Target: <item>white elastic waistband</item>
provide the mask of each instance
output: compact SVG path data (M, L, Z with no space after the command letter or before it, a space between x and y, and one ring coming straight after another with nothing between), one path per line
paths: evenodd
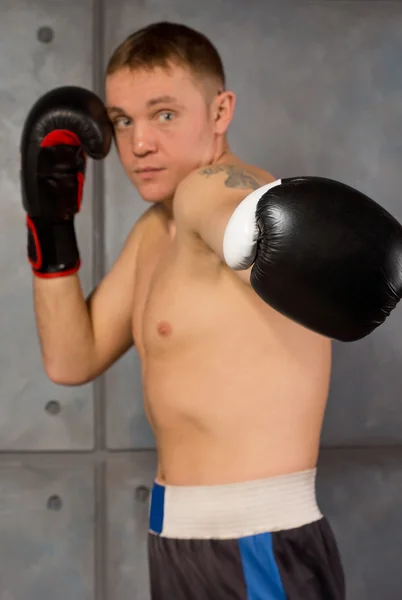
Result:
M241 483L207 486L162 486L156 483L152 492L150 512L150 532L166 537L194 539L235 538L267 532L272 532L300 527L323 517L317 505L315 489L316 468L291 474Z

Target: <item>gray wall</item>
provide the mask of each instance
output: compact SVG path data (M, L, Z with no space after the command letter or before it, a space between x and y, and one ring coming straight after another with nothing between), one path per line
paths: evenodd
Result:
M143 413L139 365L134 349L93 385L65 389L48 382L42 371L32 307L31 277L25 254L26 238L18 184L18 143L23 120L32 103L45 91L63 84L84 85L101 93L102 70L107 56L126 33L156 19L179 20L203 30L217 44L226 65L229 85L238 93L237 112L231 134L232 147L246 158L278 175L317 174L341 179L369 194L401 220L400 179L402 152L402 3L382 0L331 1L205 0L205 4L187 0L110 0L105 3L82 0L0 0L0 195L1 199L0 426L0 599L5 600L144 600L148 599L145 547L147 519L147 495L155 470L154 442ZM385 325L363 342L335 346L333 378L323 434L318 481L318 498L336 533L345 566L350 600L401 600L402 495L401 309L397 309ZM129 228L144 208L113 153L103 165L91 168L85 190L84 207L77 221L83 264L81 275L86 294L116 258ZM39 28L50 27L55 35L47 42L46 31Z

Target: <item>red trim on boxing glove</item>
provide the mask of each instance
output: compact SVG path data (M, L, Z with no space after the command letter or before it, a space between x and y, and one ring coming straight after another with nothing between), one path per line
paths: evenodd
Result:
M65 145L80 146L81 144L79 137L74 133L68 130L58 129L60 130L54 130L45 136L41 143L41 147L49 147L57 145Z
M26 223L32 235L34 241L35 249L36 259L35 261L29 253L28 257L29 261L34 271L41 268L42 264L42 254L40 246L38 237L35 226L28 214L26 218Z
M45 221L41 219L37 219L27 216L26 221L28 232L28 242L27 251L32 270L36 276L44 278L52 278L70 275L77 272L81 266L81 262L75 233L73 220L67 220L55 222Z
M35 275L36 276L43 279L51 279L58 278L74 274L80 269L81 265L80 259L75 267L68 270L64 271L57 272L43 273L34 269L33 271Z
M78 211L80 211L82 201L85 178L84 174L82 172L78 172L77 175L78 188L77 197L77 203Z

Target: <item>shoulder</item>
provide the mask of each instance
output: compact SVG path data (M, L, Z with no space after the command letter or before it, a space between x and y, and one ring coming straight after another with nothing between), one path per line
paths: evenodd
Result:
M244 190L248 193L251 190L257 189L263 185L274 180L274 177L269 173L251 165L241 164L220 163L202 167L195 170L185 177L179 185L176 192L176 197L189 191L193 192L216 189L221 191L228 190Z
M126 237L125 246L129 246L132 248L138 248L143 240L150 237L150 232L158 230L161 226L161 222L162 220L158 206L151 206L142 213L131 227Z
M206 211L219 209L220 206L235 205L250 193L275 179L271 174L251 165L231 163L220 163L202 167L193 171L182 180L176 190L173 203L173 210L176 220L189 225L200 217Z

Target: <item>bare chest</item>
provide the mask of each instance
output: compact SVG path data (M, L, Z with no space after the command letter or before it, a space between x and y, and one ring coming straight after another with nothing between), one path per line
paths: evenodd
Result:
M186 344L186 340L204 327L213 288L217 280L214 257L195 256L167 235L160 237L157 242L149 245L139 255L133 313L133 333L137 350L142 357L163 354Z

